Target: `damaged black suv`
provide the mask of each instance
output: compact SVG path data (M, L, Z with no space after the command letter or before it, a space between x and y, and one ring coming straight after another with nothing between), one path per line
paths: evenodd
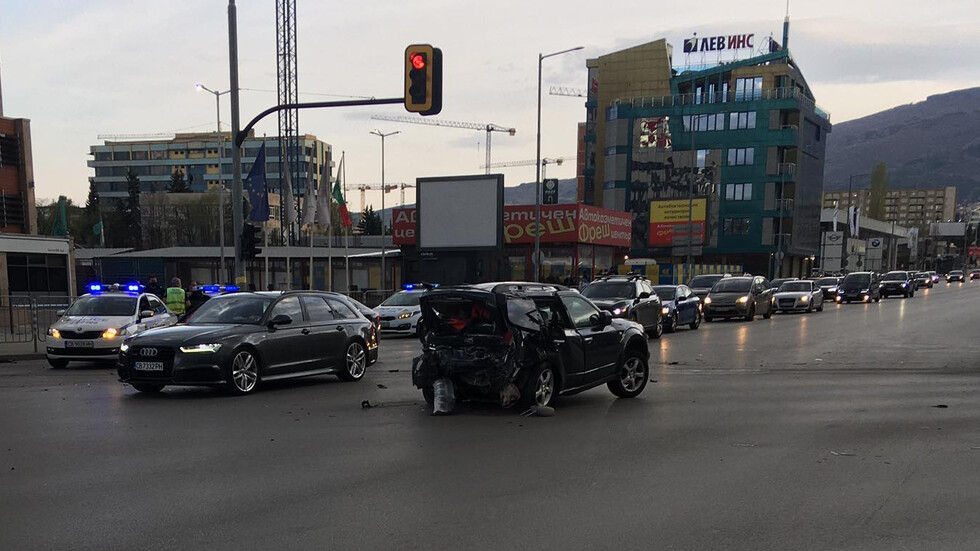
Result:
M436 289L421 296L421 316L423 353L413 364L413 384L420 389L430 406L434 401L433 385L440 379L450 379L455 398L496 402L506 407L517 403L524 407L552 405L557 396L574 394L605 384L617 397L632 398L643 392L649 377L647 340L641 325L622 319L615 319L578 293L559 286L518 282L480 284Z

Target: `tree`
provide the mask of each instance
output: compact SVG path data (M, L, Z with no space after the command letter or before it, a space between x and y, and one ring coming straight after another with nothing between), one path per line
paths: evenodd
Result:
M882 162L878 162L872 169L868 204L867 211L867 217L879 220L883 220L885 216L884 205L885 207L885 199L889 185L889 176L886 163Z
M125 200L119 200L117 203L121 216L126 235L117 241L125 244L124 246L137 248L140 247L142 240L142 220L140 203L141 183L138 176L129 170L126 177L127 189L127 196Z
M358 229L362 235L382 235L382 221L380 213L376 211L369 205L366 210L362 213L361 219L358 225Z
M176 171L172 172L170 184L168 189L169 193L182 193L189 192L190 188L188 183L185 179L183 172L177 169Z

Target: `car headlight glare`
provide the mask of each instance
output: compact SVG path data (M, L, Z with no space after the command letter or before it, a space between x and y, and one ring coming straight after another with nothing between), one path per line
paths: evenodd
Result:
M623 313L623 309L621 308L614 308L616 309L612 310L613 315L619 315Z
M124 342L120 345L119 350L122 353L126 353L130 349L130 345L129 344Z
M111 339L115 338L118 334L118 329L111 327L106 329L105 329L101 336L104 339Z
M182 353L215 353L221 348L221 344L213 343L215 344L202 344L187 346L183 346L179 348Z
M906 282L901 283L902 287L907 287L908 285L908 283Z
M702 302L706 305L708 305L712 303L712 299L709 297L705 297L704 301Z
M744 297L740 297L737 299L737 303L741 304L745 304L748 302L749 298L748 296L742 296Z
M802 303L806 303L809 301L809 297L805 296L802 296L800 299L800 300Z
M54 328L49 328L48 333L48 335L54 338L55 339L60 339L61 335L59 330Z
M669 307L665 306L662 309L662 314L665 315L669 315L670 311Z
M409 318L421 312L417 311L415 312L404 312L398 315L396 318L400 320Z

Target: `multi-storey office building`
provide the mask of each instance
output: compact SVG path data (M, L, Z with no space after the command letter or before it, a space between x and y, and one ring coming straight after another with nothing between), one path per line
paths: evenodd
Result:
M148 139L107 141L103 144L91 146L89 165L95 172L90 181L95 183L100 198L118 198L127 196L126 176L130 171L139 177L143 193L164 193L168 191L173 173L182 172L192 191L205 191L215 189L222 185L229 189L232 178L231 143L230 133L181 133L168 140ZM311 135L300 136L299 167L290 167L295 195L303 194L310 177L316 183L325 169L329 177L332 164L332 147ZM242 165L243 177L248 174L263 142L266 146L266 174L270 192L280 193L280 143L277 137L252 137L245 140L242 153Z
M582 192L588 202L633 213L631 256L653 257L660 263L681 263L690 255L695 264L743 264L749 272L767 274L799 274L807 272L820 246L819 224L825 145L831 127L829 115L815 105L813 93L788 50L772 42L767 54L691 69L673 69L673 48L664 39L588 60L589 79Z
M2 90L0 90L0 233L15 233L33 235L38 234L35 199L30 120L23 118L13 118L4 116L2 97Z

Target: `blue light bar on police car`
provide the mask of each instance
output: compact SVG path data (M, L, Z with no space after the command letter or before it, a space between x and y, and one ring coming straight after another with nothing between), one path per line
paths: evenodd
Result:
M205 285L202 289L206 292L219 292L221 288L217 285Z
M224 289L225 292L236 292L240 290L240 287L236 286L225 286Z
M102 289L102 285L100 284L89 284L88 289L92 292L100 292Z
M140 285L136 284L130 284L126 286L128 291L138 292L140 289Z

